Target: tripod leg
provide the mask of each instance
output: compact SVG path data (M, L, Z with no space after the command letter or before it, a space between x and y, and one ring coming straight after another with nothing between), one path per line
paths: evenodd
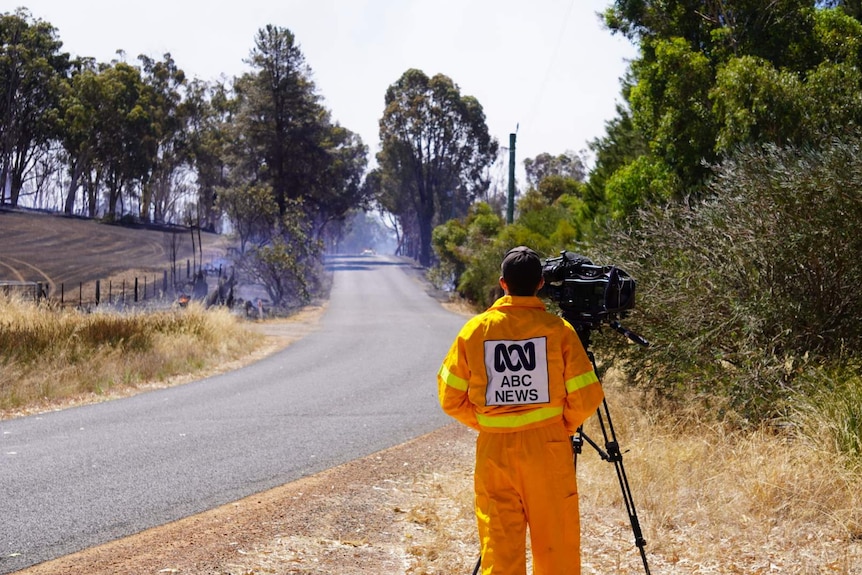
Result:
M476 564L472 575L477 575L479 572L481 565L481 555Z
M646 544L637 514L630 487L623 464L623 459L611 417L606 397L596 413L597 418L605 443L605 452L583 432L579 433L581 439L595 448L603 460L613 463L621 490L625 506L631 525L635 541L635 546L638 548L646 575L651 575L645 551ZM595 371L598 372L594 357L591 351L586 351Z

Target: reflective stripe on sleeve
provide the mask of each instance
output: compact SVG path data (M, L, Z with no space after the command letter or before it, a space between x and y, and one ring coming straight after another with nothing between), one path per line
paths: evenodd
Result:
M563 407L544 407L525 413L513 415L490 416L477 413L476 415L478 423L482 426L490 428L515 428L542 421L561 415L563 411Z
M444 365L440 367L439 375L446 385L461 391L467 391L468 387L468 381L455 375Z
M590 371L588 372L570 379L566 381L565 386L568 394L579 390L599 381L594 371Z

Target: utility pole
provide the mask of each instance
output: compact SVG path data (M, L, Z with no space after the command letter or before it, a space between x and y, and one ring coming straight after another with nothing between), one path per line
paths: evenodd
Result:
M507 216L507 224L512 224L514 219L515 178L515 163L516 153L515 149L516 145L516 133L510 133L509 144L509 172L508 193Z

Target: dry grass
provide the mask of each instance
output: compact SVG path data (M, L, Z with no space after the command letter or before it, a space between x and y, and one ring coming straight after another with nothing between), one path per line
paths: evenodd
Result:
M729 573L862 574L862 495L862 474L835 452L824 451L784 430L765 429L745 432L694 421L679 424L640 408L637 396L611 388L612 410L623 447L632 450L623 456L648 546L648 555L661 573ZM589 516L597 518L622 507L621 490L610 465L592 457L582 457L580 489L588 517L584 522L585 558L592 548L597 556L607 556L607 549L596 548L592 540L601 540L601 532L592 528ZM632 550L632 534L624 513L619 512L625 522L621 546ZM637 572L637 562L628 561L624 572ZM604 572L614 566L604 563L599 570L586 572Z
M9 413L67 401L82 395L107 395L121 388L134 388L142 384L166 381L181 374L198 373L246 355L262 344L263 338L246 330L236 318L224 309L205 310L198 305L155 312L119 312L108 310L89 313L38 305L14 299L0 298L0 413Z

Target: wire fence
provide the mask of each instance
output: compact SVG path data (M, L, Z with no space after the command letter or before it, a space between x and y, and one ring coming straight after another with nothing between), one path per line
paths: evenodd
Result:
M51 302L62 307L76 307L82 309L90 309L101 306L125 307L134 306L167 306L177 304L184 305L193 299L204 300L212 295L212 289L219 290L227 275L224 263L211 262L197 267L187 260L185 265L160 271L123 274L110 278L72 284L63 282L52 286L48 282L26 281L0 281L0 293L9 296L14 295L23 299Z

